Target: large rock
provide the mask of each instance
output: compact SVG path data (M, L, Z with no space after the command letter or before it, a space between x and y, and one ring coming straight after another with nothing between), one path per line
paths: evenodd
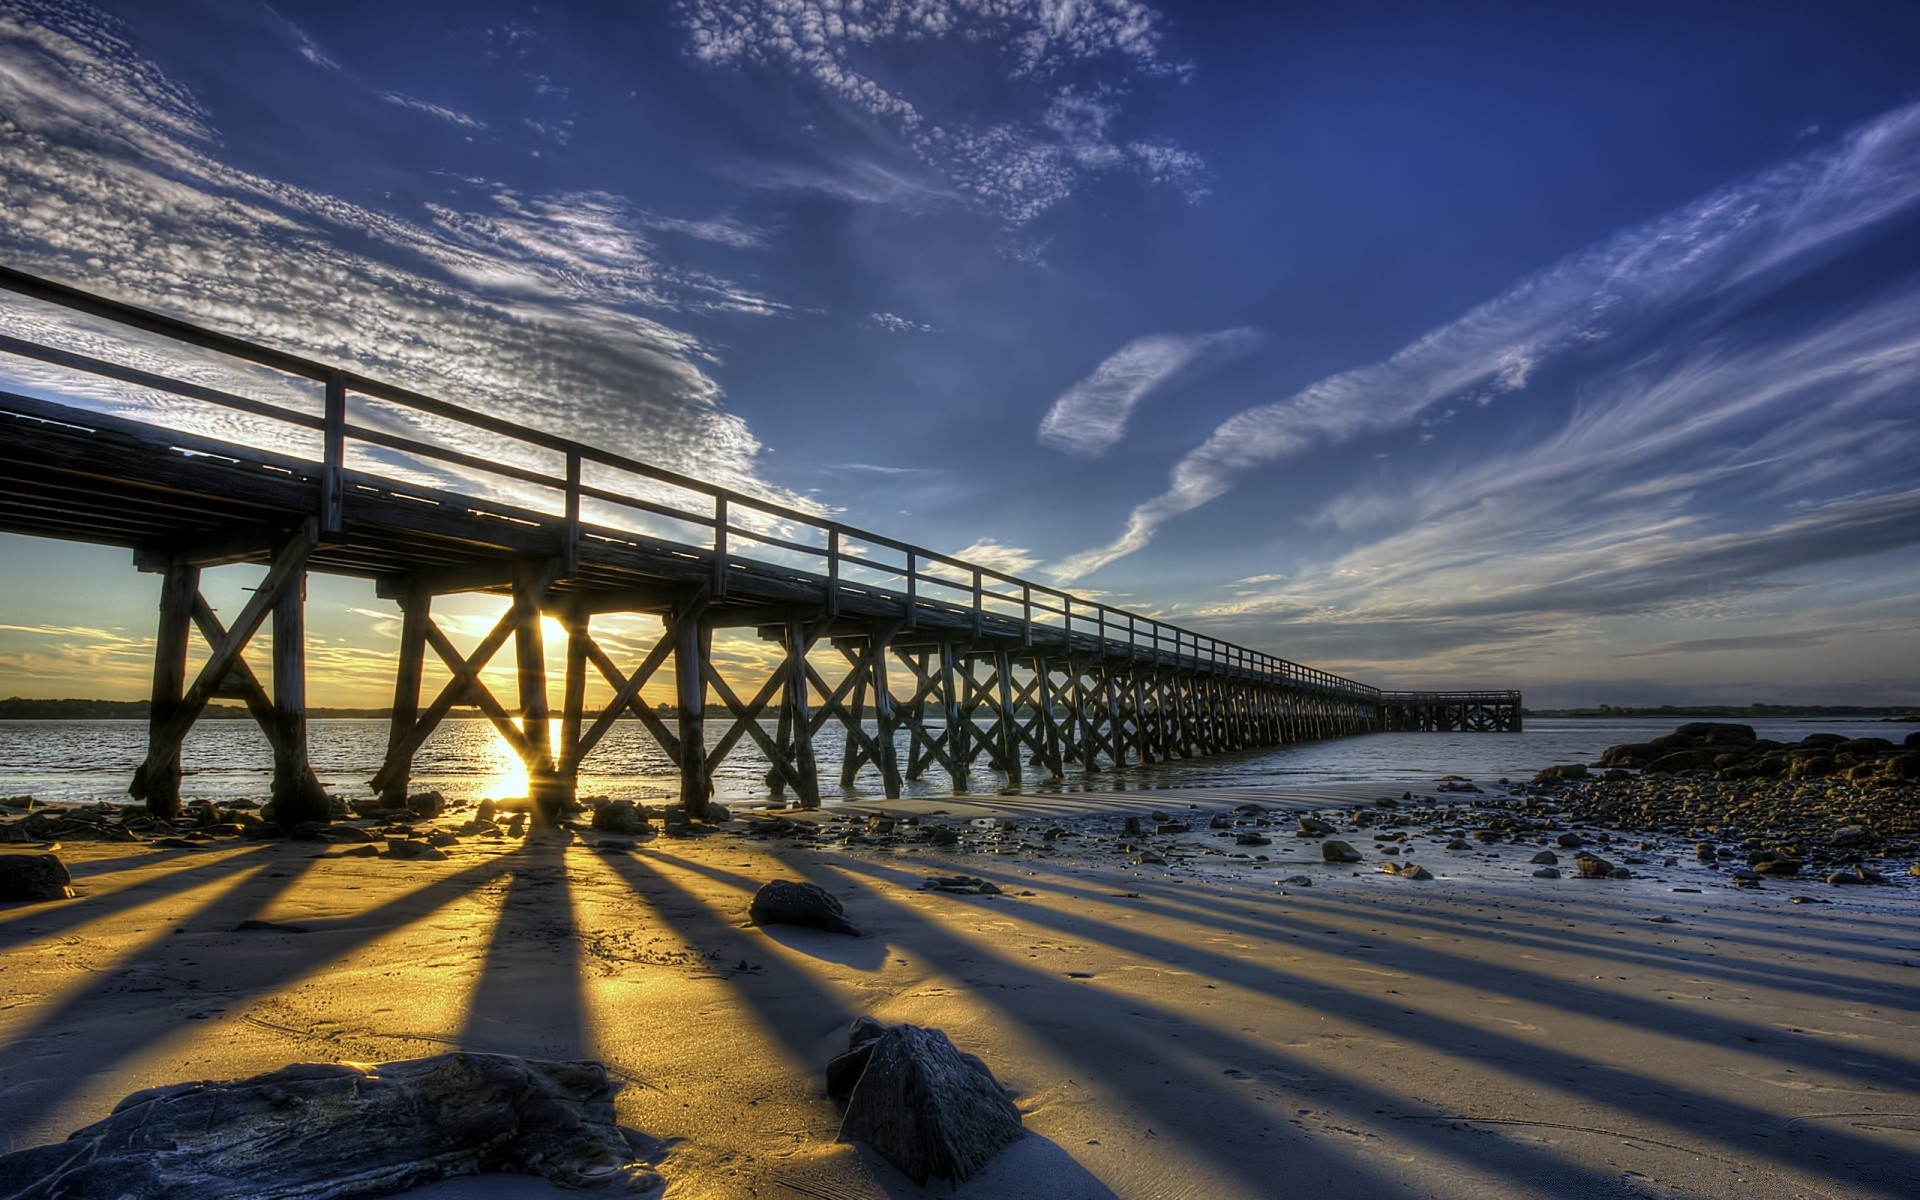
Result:
M187 1083L137 1092L121 1101L106 1119L77 1131L69 1139L0 1157L0 1194L12 1200L246 1200L349 1200L385 1196L438 1179L488 1172L532 1173L569 1187L616 1185L638 1192L658 1186L660 1178L636 1159L634 1144L616 1122L611 1098L618 1087L602 1064L542 1062L495 1054L451 1053L430 1058L376 1065L300 1064L241 1081Z
M1349 843L1341 840L1326 840L1321 846L1324 861L1335 864L1346 863L1357 863L1363 861L1363 855Z
M1678 773L1691 770L1714 769L1717 757L1714 751L1702 749L1682 749L1664 753L1647 764L1645 770L1649 773Z
M70 886L71 878L67 868L57 856L48 852L0 852L0 901L44 901L71 898L74 894Z
M980 1058L960 1052L942 1031L910 1025L888 1025L863 1017L852 1026L848 1051L832 1060L827 1067L828 1094L847 1105L838 1140L863 1142L921 1186L933 1177L962 1182L978 1173L1001 1149L1025 1136L1019 1112Z
M1694 722L1679 727L1676 731L1677 735L1703 742L1722 744L1749 745L1757 741L1757 736L1752 726L1730 723Z
M632 799L602 801L594 810L590 825L595 831L634 836L641 835L650 831L650 825L646 814Z
M1612 746L1603 752L1598 761L1602 767L1639 767L1664 753L1662 749L1649 743L1633 743Z
M756 893L750 905L750 920L759 925L783 924L813 928L860 937L862 932L847 919L840 901L818 885L796 881L776 880L763 885Z
M1576 857L1575 863L1577 877L1585 879L1604 879L1613 878L1617 868L1609 861L1598 856L1583 852Z
M1588 778L1589 772L1585 764L1563 764L1548 767L1537 772L1534 778L1534 783L1545 783L1563 780Z

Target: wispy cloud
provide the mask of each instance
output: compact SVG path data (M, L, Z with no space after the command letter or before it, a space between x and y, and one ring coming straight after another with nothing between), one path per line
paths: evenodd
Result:
M1055 568L1062 579L1075 580L1147 545L1164 522L1224 495L1247 472L1306 451L1366 433L1404 427L1448 402L1485 402L1522 390L1541 365L1575 349L1588 350L1657 316L1778 281L1818 263L1858 234L1912 207L1920 195L1920 104L1890 112L1836 143L1727 188L1572 256L1409 345L1386 360L1323 379L1292 396L1238 413L1180 461L1165 492L1135 508L1118 539L1067 558Z
M1031 569L1039 561L1037 556L1027 549L1002 544L992 539L982 539L953 553L955 558L1010 575L1018 575Z
M1219 365L1256 349L1264 339L1256 330L1240 328L1199 335L1156 334L1133 339L1059 397L1041 421L1038 436L1041 443L1079 457L1099 457L1122 439L1133 411L1146 396L1180 377Z
M448 107L392 90L384 89L368 84L349 71L335 58L327 53L318 41L304 29L269 6L265 10L273 16L293 39L302 58L315 67L337 74L389 104L419 112L472 131L483 131L487 128L484 122Z
M1339 494L1322 511L1346 547L1330 559L1295 563L1289 575L1196 607L1188 615L1246 636L1328 653L1369 672L1424 660L1483 675L1502 663L1540 666L1592 644L1594 627L1630 622L1726 622L1756 604L1799 593L1831 623L1853 616L1861 633L1888 627L1876 587L1847 596L1835 584L1869 576L1835 564L1920 547L1920 489L1914 489L1911 464L1920 452L1920 419L1909 399L1920 386L1920 288L1906 282L1872 302L1739 349L1690 341L1619 365L1586 383L1583 404L1566 424L1538 439L1453 460L1408 463ZM1673 641L1638 653L1655 656L1725 648L1777 654L1809 644L1786 630Z
M812 503L759 478L760 444L742 419L723 410L718 387L703 367L714 355L699 337L658 320L660 311L775 313L779 304L721 278L662 260L646 233L655 218L597 194L532 196L476 182L468 205L445 204L412 221L234 168L220 158L204 108L121 38L113 21L77 4L55 25L0 2L0 247L23 269L85 284L322 359L349 359L371 374L681 471L806 507ZM36 308L19 306L7 315L15 332L256 395L281 385L207 361L185 363ZM204 406L190 416L156 396L117 386L90 394L103 405L255 445L263 432L244 418L224 418L207 428ZM419 421L392 429L505 462L501 445L456 426ZM37 385L69 390L73 381L39 373ZM312 396L275 393L274 399L310 408ZM371 412L366 419L400 423L398 415Z
M893 333L933 333L938 331L933 326L890 312L875 312L866 317L866 323L874 327Z
M1759 634L1733 635L1672 641L1622 655L1626 658L1657 657L1680 654L1710 654L1799 649L1858 639L1865 635L1877 633L1910 634L1920 630L1920 619L1890 620L1776 630Z
M846 108L900 136L914 157L949 180L952 193L996 212L1013 226L1030 222L1096 176L1125 172L1177 188L1191 201L1204 195L1204 164L1198 156L1165 140L1125 137L1114 130L1122 97L1134 80L1183 75L1185 67L1163 56L1160 13L1136 0L891 0L856 6L829 0L801 0L775 5L752 0L681 0L678 6L695 58L712 65L748 63L778 67L807 80ZM912 85L913 72L889 63L889 55L928 42L944 42L955 53L991 53L1001 65L1007 82L1038 98L1031 116L1012 118L942 112L947 97ZM833 174L809 174L800 169L785 176L814 190L845 189L851 199L922 198L922 188L851 186ZM1075 79L1095 65L1106 69L1097 83Z

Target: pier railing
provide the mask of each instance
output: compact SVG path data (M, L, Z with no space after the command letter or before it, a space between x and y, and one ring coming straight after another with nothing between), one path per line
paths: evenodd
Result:
M1270 682L1370 705L1381 700L1380 690L1360 682L918 545L860 528L449 402L357 372L0 267L0 288L29 299L193 350L210 352L282 378L266 387L285 403L100 357L78 348L0 333L0 352L68 373L155 392L261 423L276 447L319 467L323 483L317 516L322 534L340 531L349 479L433 478L443 495L507 494L536 514L563 520L568 562L577 562L583 543L636 531L710 564L712 596L722 601L741 570L761 563L799 572L820 582L830 615L844 597L860 591L902 603L910 625L916 612L932 607L971 616L976 630L1015 631L1026 645L1042 630L1073 647L1084 639L1100 652ZM139 419L164 427L147 411Z

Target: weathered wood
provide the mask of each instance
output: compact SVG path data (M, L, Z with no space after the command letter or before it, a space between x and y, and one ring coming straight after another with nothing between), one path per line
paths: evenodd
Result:
M276 821L286 830L307 822L325 822L331 818L328 797L315 785L308 758L304 604L305 600L305 572L299 570L282 589L273 607L272 637L273 719L274 728L272 797Z
M198 598L199 569L184 563L170 565L163 576L150 703L147 808L153 815L169 820L179 812L182 765L179 741L163 744L165 731L177 714L183 698L194 601Z
M954 647L952 641L942 641L939 648L940 693L948 753L947 766L953 791L958 795L969 791L969 769L972 758L971 747L972 726L967 714L962 710L956 692Z
M809 703L807 655L813 641L804 623L796 617L789 620L786 629L786 700L784 706L790 716L795 771L801 808L817 809L821 802L813 743Z
M558 616L567 634L565 657L560 742L554 753L554 772L569 799L577 793L579 756L577 748L582 738L589 649L593 645L590 630L591 615L570 604L561 609Z
M996 725L1002 768L1010 784L1018 786L1023 778L1019 725L1014 705L1013 678L1013 661L1011 653L1004 649L994 653L998 708Z
M429 707L408 729L397 745L390 744L387 759L369 784L377 793L388 794L397 781L402 781L413 756L455 704L466 701L479 703L498 731L519 752L517 744L520 734L479 681L479 674L512 634L515 614L510 606L471 654L462 656L424 611L420 633L450 671L451 677Z
M317 523L310 518L278 551L263 583L251 596L221 644L215 648L194 681L164 722L151 723L148 756L136 773L128 791L137 799L145 799L149 793L149 780L175 762L186 733L225 678L233 663L287 588L302 578L305 562L317 539ZM176 626L191 618L191 598L187 598L176 609L173 618Z
M895 736L898 720L890 687L888 663L892 639L898 629L898 625L888 625L873 632L870 670L873 690L876 730L875 744L879 754L884 793L887 799L898 800L902 793L902 781L898 763Z
M401 601L402 616L393 702L389 721L388 744L385 765L391 769L379 793L382 800L394 808L403 805L409 790L412 752L404 747L420 717L420 695L427 642L426 628L430 620L432 593L424 589L407 591Z
M697 619L705 610L703 602L684 613L671 614L664 618L661 636L640 665L630 676L622 673L607 655L590 637L585 639L585 651L589 659L615 689L613 700L596 718L593 725L574 743L570 752L572 765L577 767L625 712L633 712L656 738L675 765L680 765L682 750L680 741L640 695L641 689L657 672L677 646L681 624ZM585 621L587 614L581 613L580 620Z
M522 755L529 778L529 793L535 824L557 825L563 804L572 798L554 772L541 607L543 593L559 570L559 564L523 561L515 564L513 604L516 669L523 741Z
M235 659L224 686L235 691L247 706L250 714L277 754L279 733L274 718L274 705L271 697L243 656ZM227 631L203 596L195 594L192 618L208 645L216 645L227 636ZM320 785L309 764L307 772L311 787L318 792Z
M705 749L704 721L707 663L711 633L704 621L705 595L689 595L675 614L673 643L674 649L678 735L680 750L680 797L683 810L690 815L703 812L711 793Z

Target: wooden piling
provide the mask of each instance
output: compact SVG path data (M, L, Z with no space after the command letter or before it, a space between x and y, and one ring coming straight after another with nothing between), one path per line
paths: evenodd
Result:
M564 804L572 798L554 771L541 610L543 594L553 574L540 563L518 562L514 566L512 609L523 760L527 772L533 823L549 827L557 824Z
M272 608L273 777L272 798L277 821L287 830L306 822L330 820L329 799L311 784L308 754L304 615L305 573L302 569L286 581Z
M162 580L149 720L149 760L160 763L150 774L145 802L150 813L162 819L173 819L180 809L181 751L177 741L168 751L162 744L162 732L175 717L183 698L194 603L198 595L200 570L192 565L176 562L165 569Z
M710 638L710 624L698 611L699 605L683 602L675 616L677 629L674 657L677 715L677 733L680 746L680 801L688 816L702 815L711 792L706 763L705 730L705 674Z
M388 747L386 761L388 772L378 793L385 804L396 807L404 804L410 785L411 753L404 749L419 717L420 693L427 642L426 628L430 619L431 593L415 587L401 601L402 618L394 694L389 724Z

